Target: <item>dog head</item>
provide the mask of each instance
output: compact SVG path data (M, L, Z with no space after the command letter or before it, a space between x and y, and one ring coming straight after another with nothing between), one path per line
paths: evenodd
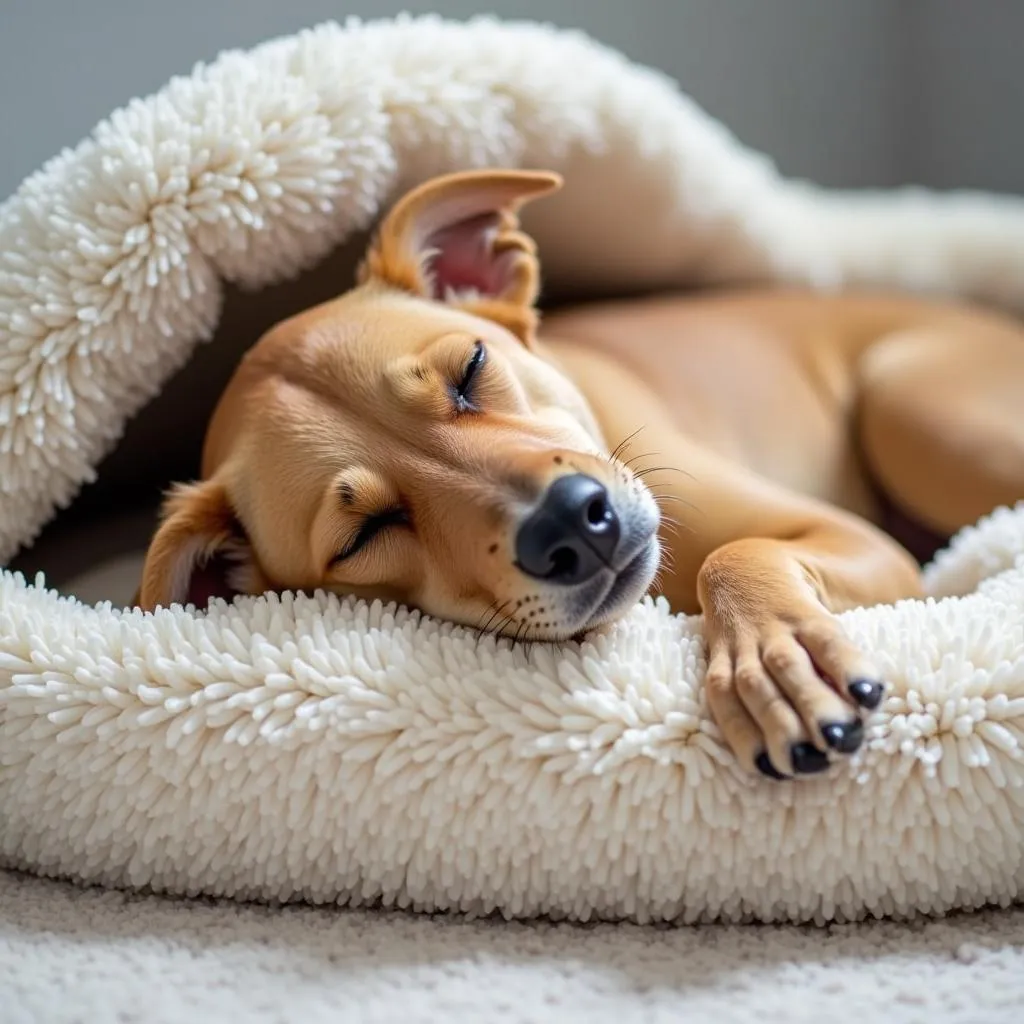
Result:
M357 287L339 298L277 325L248 352L222 396L203 446L203 481L172 491L146 559L138 604L147 609L176 602L203 605L213 595L319 589L404 603L439 617L531 640L565 639L623 614L648 589L659 561L657 505L643 484L609 454L586 399L536 341L538 266L533 241L521 231L516 213L523 203L559 187L557 175L536 172L488 171L450 175L429 182L404 197L384 219L360 269Z

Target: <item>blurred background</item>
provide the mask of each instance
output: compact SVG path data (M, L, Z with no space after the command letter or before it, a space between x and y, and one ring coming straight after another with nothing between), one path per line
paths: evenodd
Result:
M331 18L391 16L403 10L462 18L483 12L548 21L582 29L634 59L669 72L707 110L725 122L747 144L770 154L785 173L837 186L885 186L906 183L1024 192L1024 138L1017 124L1023 81L1024 2L1017 0L567 0L117 0L0 0L0 198L6 197L39 164L88 133L96 121L133 96L156 91L167 79L226 48L245 47Z

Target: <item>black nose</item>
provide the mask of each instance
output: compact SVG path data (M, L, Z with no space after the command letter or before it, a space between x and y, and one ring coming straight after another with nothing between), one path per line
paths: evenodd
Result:
M561 477L549 487L535 511L521 525L516 537L516 555L519 568L528 575L555 583L570 585L586 581L610 564L620 537L620 525L604 485L581 473Z

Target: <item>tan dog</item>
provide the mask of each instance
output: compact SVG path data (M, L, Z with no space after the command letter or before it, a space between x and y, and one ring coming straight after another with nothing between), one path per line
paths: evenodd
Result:
M880 528L892 508L943 538L996 506L1024 497L1024 330L992 314L907 299L766 292L620 302L551 316L537 338L538 267L533 244L518 228L517 208L559 186L557 175L531 172L476 172L435 179L405 197L382 223L353 291L276 326L246 355L214 414L203 453L203 481L174 491L147 556L140 596L142 608L205 599L228 579L229 591L326 590L403 602L444 618L530 641L569 639L623 614L651 587L661 562L660 588L679 612L704 612L709 656L706 690L711 712L741 763L772 777L818 772L862 742L861 710L877 707L883 691L869 654L850 645L833 612L920 595L919 563Z

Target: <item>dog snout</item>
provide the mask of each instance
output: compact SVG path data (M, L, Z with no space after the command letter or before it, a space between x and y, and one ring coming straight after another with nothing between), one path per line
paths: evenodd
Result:
M569 585L586 582L602 570L610 568L621 534L620 523L607 489L597 479L577 473L561 477L547 488L535 509L518 529L515 545L518 568L529 576L554 583Z

